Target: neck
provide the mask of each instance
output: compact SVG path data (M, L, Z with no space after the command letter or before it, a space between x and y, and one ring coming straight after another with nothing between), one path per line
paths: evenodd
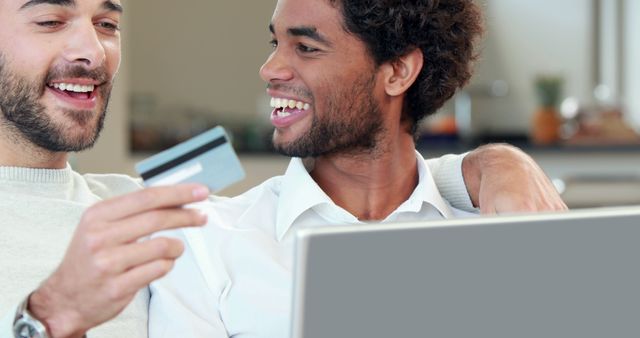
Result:
M336 204L348 211L361 220L383 220L409 198L418 183L418 175L414 141L410 134L399 130L395 137L390 140L382 140L378 143L382 149L376 149L375 155L369 152L330 155L317 158L311 175L318 184Z
M0 126L0 166L22 167L26 168L49 169L65 169L68 158L68 153L62 152L52 152L42 148L26 140L16 132L7 129L6 126Z

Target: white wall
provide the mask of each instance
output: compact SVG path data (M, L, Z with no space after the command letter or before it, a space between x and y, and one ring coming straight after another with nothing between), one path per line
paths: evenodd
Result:
M625 0L625 49L625 70L623 75L625 79L625 93L626 103L629 121L633 124L637 131L640 131L640 1L636 0Z
M159 109L174 107L178 109L186 106L208 110L225 118L268 118L268 109L264 85L257 72L271 50L268 27L276 0L245 1L231 0L168 1L146 0L128 1L129 10L133 19L129 32L135 41L131 45L131 87L137 91L154 93Z
M610 97L604 97L604 103L613 104L620 100L621 93L620 80L621 75L619 71L620 63L620 41L619 36L620 34L619 1L604 0L600 2L600 15L601 21L600 34L601 44L599 52L600 60L600 84L606 87L610 93Z
M478 129L494 132L527 132L532 114L536 107L533 82L537 74L558 74L565 77L565 94L586 100L590 97L592 82L592 10L590 1L578 0L534 1L486 0L487 33L481 60L477 68L477 73L469 88L483 88L493 80L506 80L510 88L510 94L503 98L487 98L479 94L474 95L473 125Z

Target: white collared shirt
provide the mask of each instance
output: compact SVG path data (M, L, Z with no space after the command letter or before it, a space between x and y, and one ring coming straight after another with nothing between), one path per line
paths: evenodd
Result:
M168 276L151 285L152 298L150 303L149 338L172 337L289 337L290 321L294 233L297 229L330 225L365 224L334 203L309 175L301 159L293 158L284 176L275 177L237 197L229 199L215 198L197 206L208 214L209 223L202 228L164 233L185 240L185 252ZM439 193L429 168L417 151L419 182L412 195L381 223L463 217L471 214L451 207Z

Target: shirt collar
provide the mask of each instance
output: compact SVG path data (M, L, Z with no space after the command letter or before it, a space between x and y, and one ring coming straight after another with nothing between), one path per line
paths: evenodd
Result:
M283 238L296 219L306 211L317 205L327 203L332 204L333 202L317 184L310 175L301 158L292 158L288 167L283 177L280 192L280 196L277 204L276 227L277 235L280 240Z
M433 176L425 160L420 153L416 151L417 166L419 178L418 184L409 199L398 208L396 212L408 211L419 212L422 208L424 203L431 205L446 219L453 218L454 216L449 204L441 195L434 180Z
M330 198L317 184L310 175L302 159L298 158L292 158L282 180L279 199L277 204L276 227L278 239L282 239L298 217L308 210L318 205L327 204L334 204ZM425 203L432 206L445 218L452 218L453 214L451 208L441 195L438 190L430 170L421 154L416 150L417 165L419 177L419 182L411 196L395 212L418 212L423 208Z

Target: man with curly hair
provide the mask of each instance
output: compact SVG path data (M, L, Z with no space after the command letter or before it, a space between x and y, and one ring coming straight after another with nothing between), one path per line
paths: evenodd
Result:
M355 224L444 219L467 215L464 211L454 208L441 195L423 158L415 149L414 134L419 120L435 111L469 80L475 55L474 46L482 32L481 10L470 0L279 0L271 21L273 51L259 72L272 99L271 121L274 126L273 144L278 151L293 158L285 174L271 179L240 196L230 199L214 198L212 203L200 207L208 216L209 224L201 229L188 229L169 234L185 240L185 254L169 275L151 285L149 337L287 337L290 326L293 244L295 230L329 225ZM560 201L551 209L564 209Z
M0 337L131 337L147 337L147 283L166 274L183 251L182 241L158 237L141 241L154 231L205 224L205 215L181 206L209 197L207 188L194 185L141 189L138 179L116 174L94 175L75 172L68 163L70 152L86 150L97 140L106 113L109 96L120 62L120 21L124 9L120 0L0 0L0 225ZM318 159L311 177L296 158L284 178L276 178L237 198L208 205L217 211L204 238L190 237L188 256L180 266L187 283L170 278L155 296L153 309L179 304L168 321L159 310L152 312L152 329L156 332L166 326L170 337L212 337L245 332L277 337L286 336L291 234L295 228L340 222L384 220L441 217L449 213L418 154L411 155L412 141L394 130L392 99L382 82L386 61L373 63L363 47L362 39L319 23L323 17L305 17L306 9L315 10L319 2L304 1L282 1L274 18L274 36L287 43L292 38L320 38L336 49L322 52L300 41L287 63L282 63L282 53L290 53L291 44L278 47L262 72L272 88L282 94L273 115L276 145L285 153ZM477 204L491 213L494 200L501 210L514 209L513 200L525 201L524 206L516 204L515 209L556 209L563 204L531 202L533 195L543 194L548 181L530 159L513 150L506 156L492 156L482 149L465 156L465 179ZM461 156L429 163L434 172L446 172L464 199L468 199L459 165L448 171L446 163L460 163ZM496 175L518 180L532 168L536 175L525 182L541 182L543 189L527 183L514 194L485 187L509 187L513 184L495 183ZM504 176L501 164L473 164L475 158L510 159L524 168ZM359 175L353 182L337 175L331 164L338 170L347 169ZM403 199L420 202L419 212L403 205L391 211ZM326 19L341 22L329 8L320 6ZM422 201L407 195L413 184L414 194L429 193ZM395 155L398 165L415 167L399 168L389 162ZM251 314L261 319L251 328ZM293 23L291 14L299 16L305 20ZM187 327L184 331L172 331L178 324ZM221 249L220 239L233 250ZM198 247L198 243L211 244L211 248ZM360 168L353 167L357 159L362 160ZM234 319L246 311L239 323ZM263 274L265 279L247 277ZM244 307L243 295L250 304Z

